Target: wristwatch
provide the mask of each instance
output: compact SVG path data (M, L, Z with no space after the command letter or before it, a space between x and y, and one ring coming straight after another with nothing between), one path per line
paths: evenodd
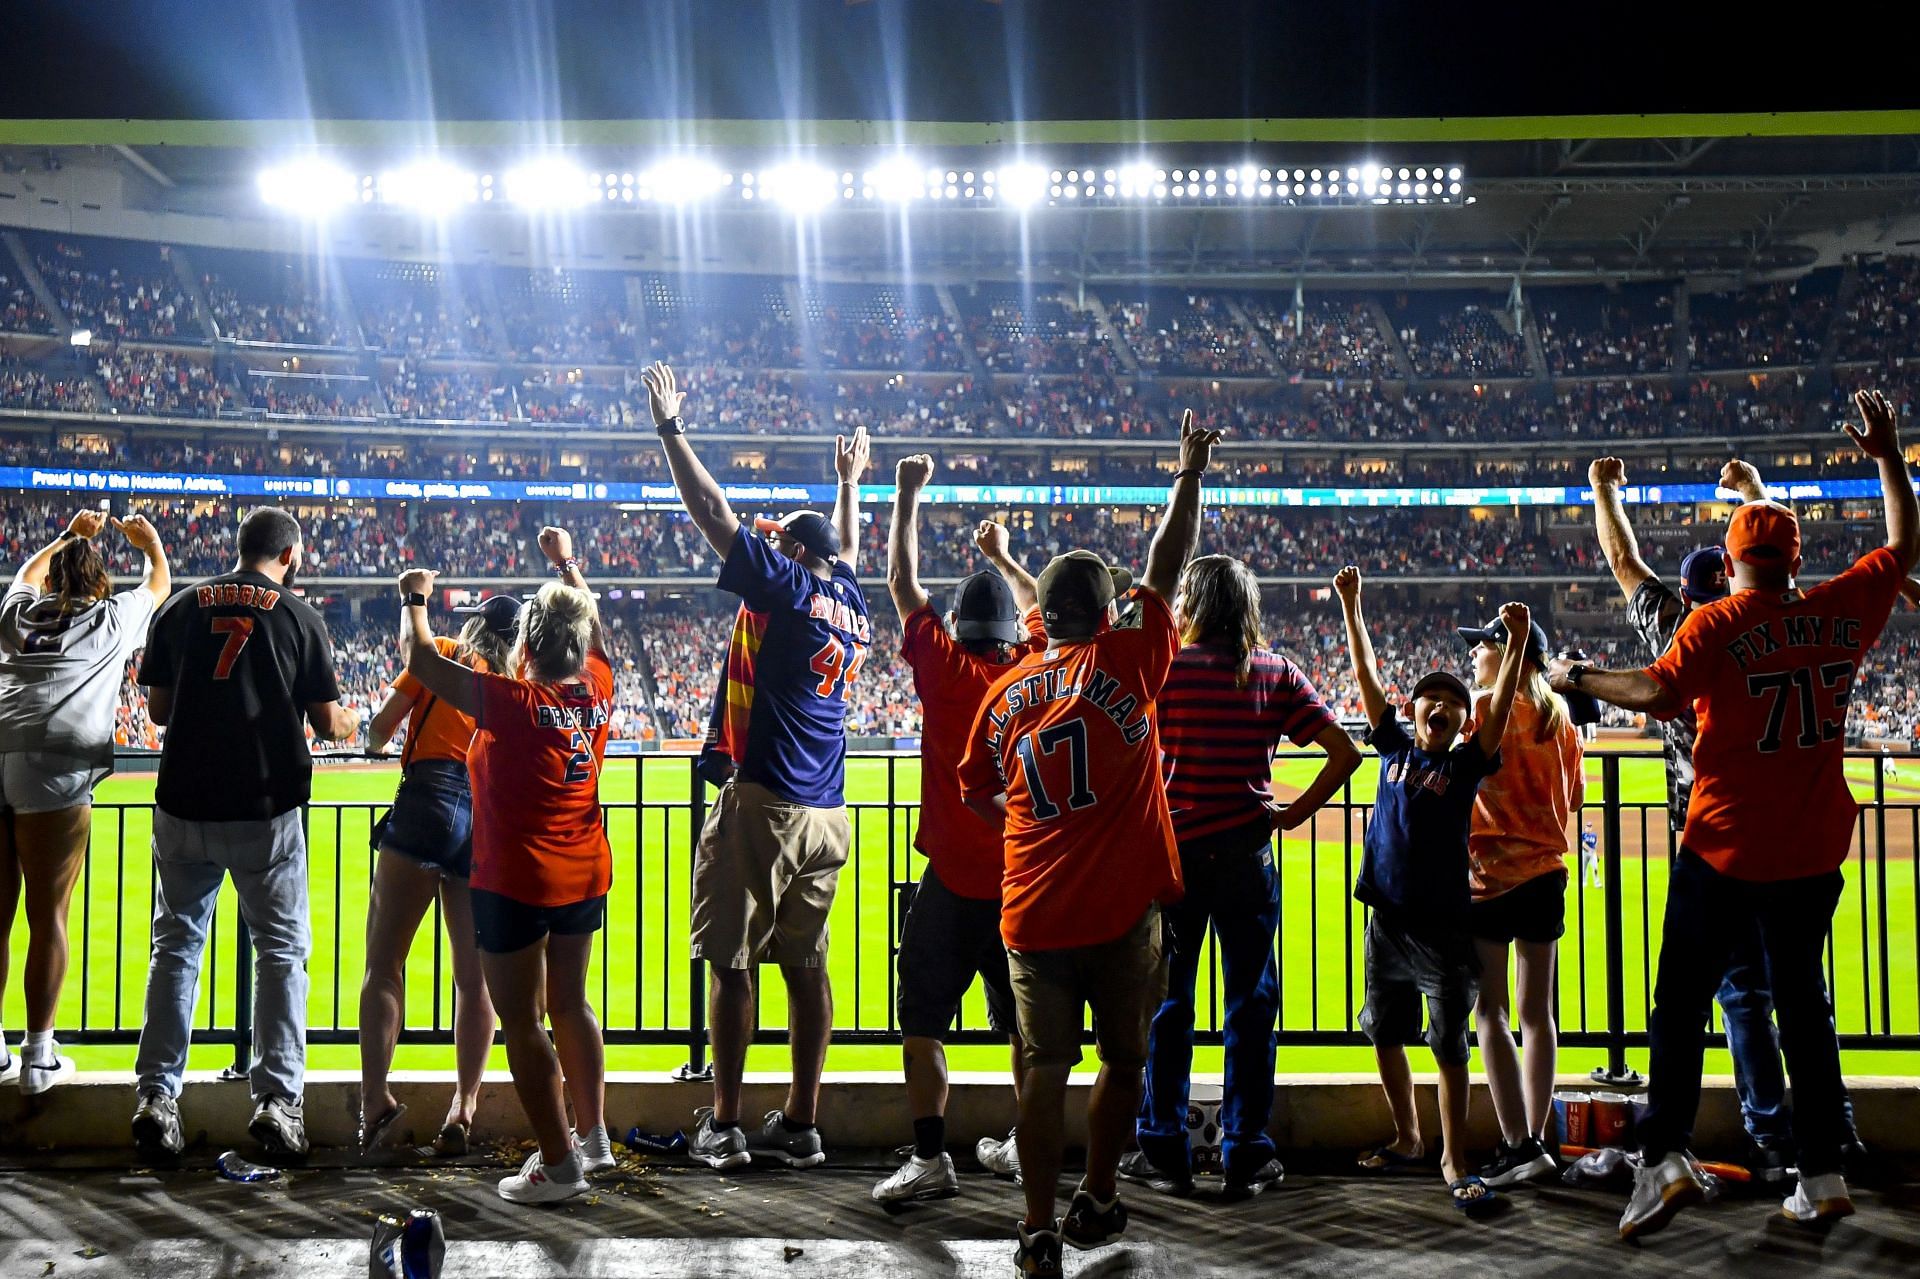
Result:
M686 425L682 416L676 415L664 421L656 423L656 433L662 436L686 434Z
M1578 689L1583 679L1591 670L1591 666L1585 663L1576 663L1569 667L1567 674L1567 682L1570 688Z
M424 607L428 605L428 595L416 591L405 594L403 598L403 604L407 606L415 606Z

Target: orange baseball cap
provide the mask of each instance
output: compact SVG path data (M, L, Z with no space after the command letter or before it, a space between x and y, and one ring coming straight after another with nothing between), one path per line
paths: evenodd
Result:
M1791 564L1801 556L1801 541L1797 518L1791 509L1775 501L1764 500L1741 505L1732 516L1726 536L1726 546L1729 557L1740 562L1764 564Z

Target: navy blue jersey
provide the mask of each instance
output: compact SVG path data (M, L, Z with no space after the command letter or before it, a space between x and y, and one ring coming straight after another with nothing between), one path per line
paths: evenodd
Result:
M718 588L741 596L744 606L733 630L723 688L721 743L743 779L762 785L789 802L814 807L843 806L847 691L856 679L872 641L867 604L851 568L836 560L830 580L822 579L743 525L737 534L718 581Z
M1481 781L1500 767L1500 752L1487 756L1472 736L1445 753L1420 750L1406 727L1389 706L1369 737L1381 758L1377 797L1366 835L1362 866L1353 895L1409 931L1444 931L1458 928L1465 920L1470 897L1468 843L1475 795Z

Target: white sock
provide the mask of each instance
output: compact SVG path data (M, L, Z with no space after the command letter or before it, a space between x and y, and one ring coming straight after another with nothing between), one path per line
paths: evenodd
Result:
M0 1026L0 1067L10 1063L11 1059L11 1055L8 1050L6 1042L4 1028Z
M20 1050L25 1061L30 1064L52 1064L55 1054L55 1046L52 1031L28 1032Z

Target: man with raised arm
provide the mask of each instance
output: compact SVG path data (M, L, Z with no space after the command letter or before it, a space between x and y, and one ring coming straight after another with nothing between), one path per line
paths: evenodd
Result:
M1473 706L1465 683L1445 670L1433 670L1414 683L1409 706L1411 733L1388 698L1363 613L1361 572L1347 565L1335 577L1358 689L1382 767L1354 896L1371 909L1365 937L1365 1000L1359 1026L1372 1043L1395 1129L1394 1138L1360 1157L1365 1172L1389 1172L1418 1164L1426 1155L1405 1047L1422 1042L1422 996L1427 1004L1425 1038L1438 1069L1442 1144L1440 1164L1454 1208L1471 1217L1483 1214L1496 1203L1497 1194L1470 1170L1465 1151L1469 1097L1467 1025L1477 997L1479 965L1469 928L1470 880L1469 837L1476 792L1483 781L1500 767L1500 753L1526 657L1532 616L1524 603L1505 603L1499 616L1509 638L1482 721L1464 738Z
M1756 1147L1755 1174L1761 1181L1779 1185L1793 1176L1791 1112L1786 1098L1786 1081L1773 1021L1773 1004L1757 927L1742 940L1714 998L1720 1007L1745 1130ZM1728 590L1726 551L1718 544L1698 546L1681 559L1678 590L1660 578L1642 559L1621 495L1627 481L1623 461L1608 456L1592 463L1589 471L1599 541L1607 562L1629 605L1629 621L1652 661L1666 653L1683 621L1696 608L1727 597ZM1693 751L1698 723L1691 705L1660 725L1665 760L1670 828L1677 846L1683 832L1694 781ZM1768 493L1755 468L1737 458L1724 465L1718 486L1738 494L1743 502L1765 501Z
M843 794L847 696L872 642L867 604L854 573L858 544L858 482L870 455L865 429L836 440L837 498L832 519L810 510L746 527L690 446L681 412L686 395L665 363L655 363L642 373L670 471L690 519L724 562L717 586L744 601L727 660L723 747L735 770L708 814L694 864L691 948L711 969L709 1008L714 1070L713 1107L700 1109L689 1149L693 1159L726 1170L758 1160L804 1169L826 1159L816 1120L819 1084L832 1026L832 992L827 968L828 916L852 838ZM739 1109L744 1060L754 1032L754 974L763 963L779 964L787 988L792 1076L785 1107L769 1113L757 1132L743 1131Z
M1033 607L1033 580L1007 553L1006 529L990 522L980 524L975 543L1002 571L984 570L961 581L945 618L937 612L919 577L919 502L935 464L929 455L913 455L898 462L888 561L888 589L902 623L902 648L923 710L921 803L914 846L928 859L902 926L897 962L896 1005L914 1144L903 1165L872 1189L872 1199L883 1204L948 1197L959 1191L954 1164L944 1148L947 1069L943 1042L977 973L983 986L990 1028L1011 1037L1016 1102L1023 1072L1006 951L1001 938L1002 832L962 804L957 776L969 731L990 687L1018 658L1045 648L1045 636ZM990 1170L1009 1176L1019 1172L1017 1147L1010 1137L981 1139L975 1153Z
M982 819L1005 830L1002 922L1027 1073L1020 1100L1017 1139L1026 1199L1015 1262L1025 1275L1059 1276L1062 1241L1088 1249L1117 1239L1128 1221L1115 1184L1118 1163L1138 1110L1150 1020L1165 984L1158 905L1181 896L1180 868L1162 772L1156 703L1180 645L1169 597L1198 540L1203 476L1220 432L1195 428L1189 410L1180 427L1180 465L1140 583L1138 625L1117 628L1118 604L1133 576L1083 549L1053 559L1037 580L1037 595L1049 647L1025 657L995 683L980 708L959 773L961 797ZM1064 1220L1055 1219L1056 1183L1062 1158L1065 1092L1090 1004L1102 1066L1089 1103L1087 1171Z
M1699 717L1694 786L1679 854L1672 865L1652 1012L1649 1110L1637 1128L1644 1161L1618 1232L1625 1239L1653 1233L1704 1192L1685 1154L1698 1108L1706 1021L1710 1003L1742 939L1759 930L1793 1092L1799 1183L1782 1212L1796 1222L1825 1222L1853 1212L1840 1164L1847 1135L1846 1098L1822 962L1858 810L1844 773L1846 715L1852 684L1920 550L1920 511L1901 450L1896 411L1883 394L1861 391L1855 398L1864 426L1846 432L1878 468L1885 504L1888 540L1838 576L1802 592L1794 583L1801 567L1800 530L1792 510L1772 501L1749 502L1734 513L1725 540L1734 591L1727 599L1693 610L1658 661L1643 670L1610 672L1563 659L1553 664L1554 684L1667 720L1691 707Z

